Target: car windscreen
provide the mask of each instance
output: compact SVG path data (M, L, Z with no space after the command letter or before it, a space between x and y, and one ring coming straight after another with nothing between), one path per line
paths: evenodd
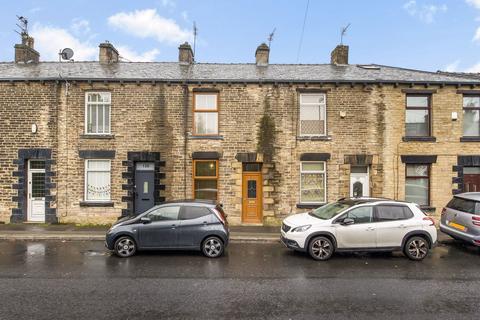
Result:
M455 197L447 204L447 208L453 209L459 211L472 214L480 214L479 210L479 206L478 206L476 201L471 200L457 197Z
M339 202L334 202L318 208L308 213L311 215L317 218L325 220L328 220L334 217L338 214L354 205L353 203Z

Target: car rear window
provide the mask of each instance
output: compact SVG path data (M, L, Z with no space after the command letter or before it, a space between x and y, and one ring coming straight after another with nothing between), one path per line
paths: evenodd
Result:
M379 221L391 221L408 219L413 217L413 214L409 208L405 206L382 205L378 205L376 209L376 220Z
M480 214L479 209L476 201L461 198L457 197L455 197L447 204L447 208L472 214Z
M182 220L186 220L195 219L211 214L210 210L209 209L205 207L193 206L184 206L180 214L180 219Z

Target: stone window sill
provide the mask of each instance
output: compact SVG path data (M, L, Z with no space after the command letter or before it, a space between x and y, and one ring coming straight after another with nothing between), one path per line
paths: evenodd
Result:
M436 137L431 136L421 137L404 136L402 139L404 142L436 142Z
M317 208L325 205L325 203L311 204L298 203L297 205L296 203L296 207L300 209L315 209Z
M332 137L328 135L326 136L297 136L297 140L302 141L331 141L332 139Z
M114 206L114 202L112 201L104 201L106 202L98 201L81 201L80 203L80 207L112 207Z
M465 136L460 138L460 142L480 142L480 136Z
M110 134L83 134L79 136L81 137L79 138L84 139L114 139L115 137L114 135Z
M224 140L224 137L220 135L205 136L191 135L188 138L192 140Z

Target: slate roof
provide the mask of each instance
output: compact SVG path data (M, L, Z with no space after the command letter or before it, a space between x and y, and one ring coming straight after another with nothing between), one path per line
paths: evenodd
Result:
M480 73L476 73L460 72L453 72L437 71L439 74L452 76L465 78L472 79L480 79Z
M18 81L57 80L66 79L70 80L115 81L129 81L214 82L330 82L348 83L352 82L413 83L451 83L480 84L480 79L469 78L447 74L399 68L380 65L286 64L272 64L262 67L251 64L196 63L189 66L181 65L177 62L122 62L111 64L101 64L97 62L41 62L37 64L21 64L10 62L0 64L0 81Z

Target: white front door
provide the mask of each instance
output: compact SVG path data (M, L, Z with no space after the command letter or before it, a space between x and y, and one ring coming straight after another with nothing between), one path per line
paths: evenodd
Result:
M35 222L45 222L45 162L42 160L29 160L28 163L28 198L27 207L28 217L28 221Z
M351 166L350 183L350 197L370 197L369 186L369 173L368 166Z

